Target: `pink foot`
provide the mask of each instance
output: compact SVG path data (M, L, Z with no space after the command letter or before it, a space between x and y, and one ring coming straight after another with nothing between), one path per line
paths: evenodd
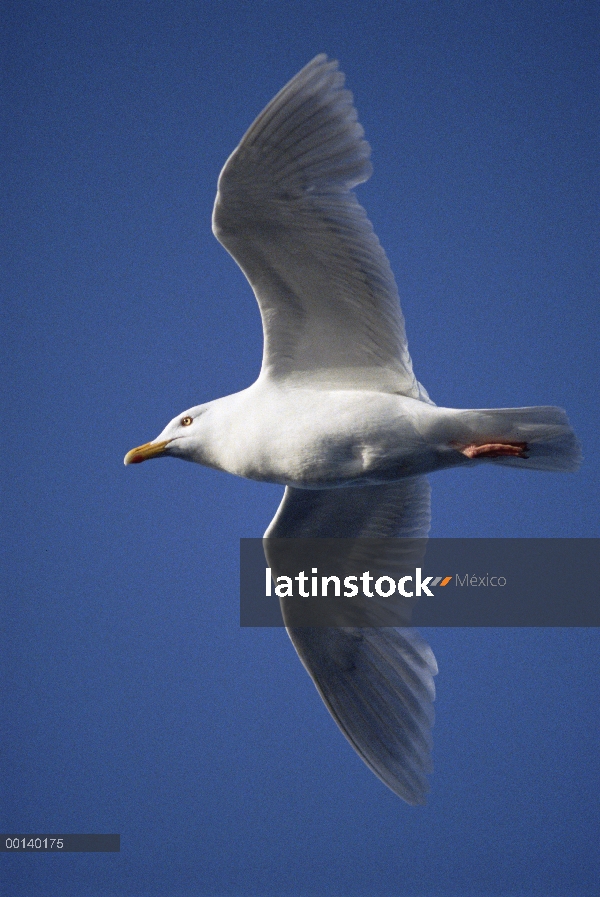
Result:
M516 442L514 443L502 443L474 444L459 448L460 452L470 459L479 458L496 458L509 456L527 459L527 443L523 442Z

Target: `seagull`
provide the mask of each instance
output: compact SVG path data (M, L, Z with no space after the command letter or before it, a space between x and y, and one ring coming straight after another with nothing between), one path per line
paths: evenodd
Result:
M426 538L430 525L430 489L426 474L440 469L489 463L528 469L572 471L580 464L580 449L563 410L555 407L463 410L436 406L414 376L397 289L389 262L353 189L371 176L370 150L339 64L320 53L283 87L252 124L220 173L213 215L213 232L245 274L256 296L263 324L264 350L259 378L246 390L187 409L172 420L157 438L126 453L126 466L161 456L176 457L244 477L285 486L284 496L264 538ZM289 627L291 641L335 722L364 762L392 791L411 805L424 804L431 765L435 662L432 650L413 628Z

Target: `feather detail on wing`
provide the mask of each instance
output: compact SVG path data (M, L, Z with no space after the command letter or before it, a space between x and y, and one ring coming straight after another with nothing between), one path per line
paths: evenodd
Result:
M343 89L344 77L334 61L321 54L300 71L273 99L255 121L221 171L213 218L213 232L243 270L254 290L261 312L264 334L262 377L317 387L371 389L399 393L427 401L427 393L414 378L395 281L389 263L364 211L350 190L371 176L370 152L349 91Z
M333 628L304 627L287 629L299 656L339 728L369 768L393 791L410 804L422 804L429 788L426 776L431 770L431 729L434 719L433 702L435 695L433 680L437 667L432 651L415 630L403 628ZM277 513L265 535L265 551L269 556L269 539L309 538L382 539L396 536L424 540L430 525L430 490L426 478L416 476L391 485L321 490L301 490L288 487Z
M428 480L422 476L401 479L391 484L370 486L324 489L302 489L287 487L279 507L265 534L265 538L304 538L377 539L394 538L423 539L427 537L431 523L430 504L430 488Z

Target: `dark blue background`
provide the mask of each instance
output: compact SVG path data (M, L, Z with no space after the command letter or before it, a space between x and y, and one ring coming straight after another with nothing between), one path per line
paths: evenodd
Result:
M598 536L598 435L597 116L598 9L592 2L526 2L232 2L6 2L1 31L5 105L3 196L4 388L3 458L6 589L3 610L2 831L121 832L121 854L0 857L9 897L182 897L186 895L545 895L593 895L598 878L598 632L594 630L431 630L426 633L440 662L432 792L426 809L408 808L371 774L338 733L282 631L240 630L238 623L238 539L263 534L282 491L170 460L124 469L124 451L156 436L171 417L188 407L247 386L257 374L261 355L260 319L245 279L209 231L218 170L256 114L295 72L320 50L340 59L373 150L374 178L358 190L396 272L416 372L438 404L466 407L554 404L566 407L587 458L580 474L556 475L489 468L433 476L434 536Z

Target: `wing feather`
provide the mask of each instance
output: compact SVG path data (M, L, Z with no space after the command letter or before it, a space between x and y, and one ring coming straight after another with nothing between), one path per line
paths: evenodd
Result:
M320 54L294 77L259 115L225 165L220 176L213 218L213 232L243 270L256 294L263 322L264 350L261 377L330 388L380 389L427 400L427 394L414 377L396 285L389 263L363 208L351 190L371 175L370 149L337 63Z
M431 730L434 720L433 702L435 695L433 677L438 671L432 650L414 630L386 628L287 628L292 643L338 727L366 764L392 791L412 805L423 803L429 787L426 776L431 770ZM281 504L265 535L266 539L277 538L384 538L401 536L413 539L425 539L430 523L430 489L425 477L414 477L391 485L325 490L303 490L287 487Z

